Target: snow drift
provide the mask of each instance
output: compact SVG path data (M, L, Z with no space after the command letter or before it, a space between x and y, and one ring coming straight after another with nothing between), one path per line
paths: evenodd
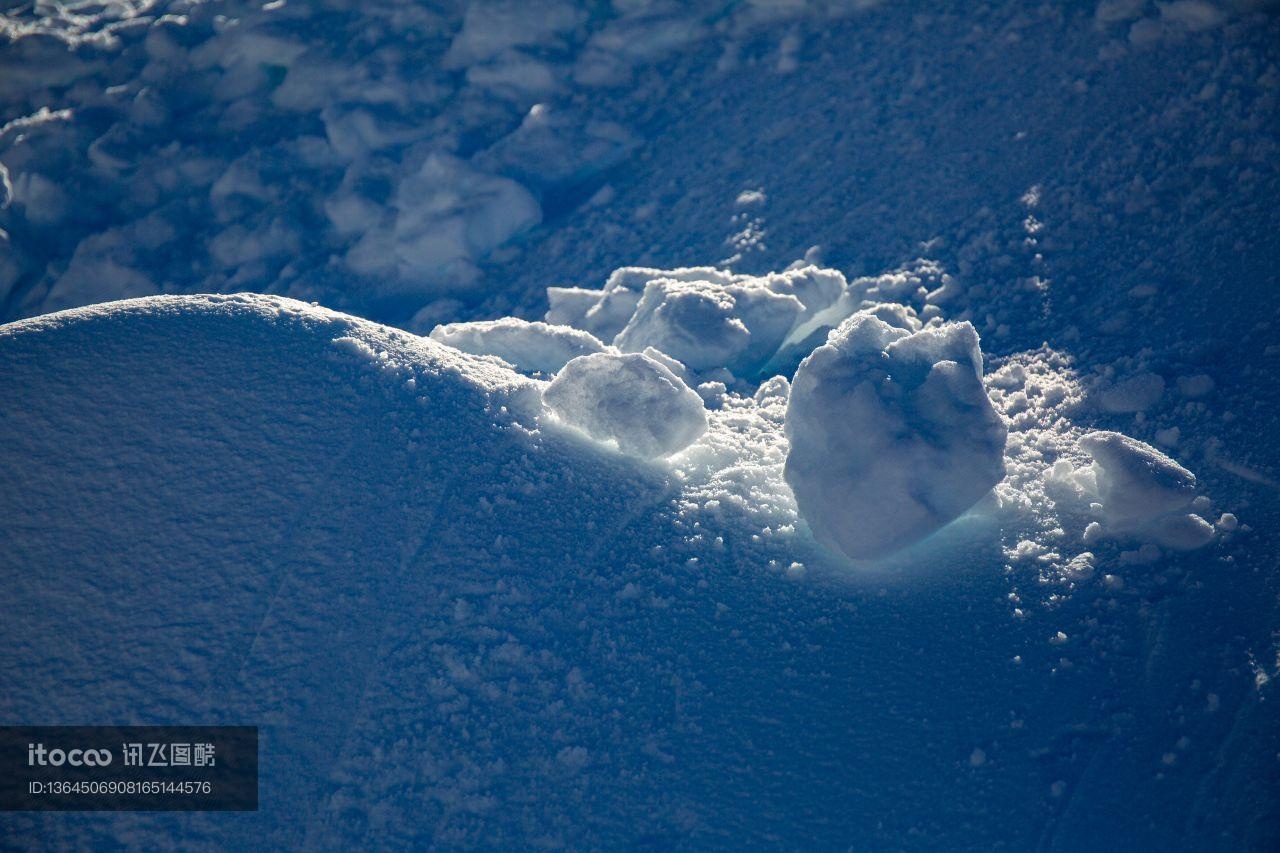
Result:
M1180 738L1222 740L1217 714L1163 715L1172 692L1149 714L1151 658L1183 686L1195 675L1227 705L1231 678L1205 665L1223 624L1209 604L1185 615L1196 628L1165 633L1153 657L1120 655L1097 667L1077 636L1107 649L1139 630L1123 597L1145 581L1097 572L1090 596L1027 619L1009 618L998 542L957 536L931 557L956 567L924 584L864 583L797 534L795 508L782 477L786 411L812 405L809 366L794 387L772 378L747 397L721 390L703 433L665 464L646 464L569 434L544 414L552 385L430 340L287 299L241 296L143 299L58 314L0 327L0 538L10 548L0 566L0 716L15 721L256 723L263 728L261 811L247 815L0 814L5 838L58 838L83 845L355 847L373 838L409 846L711 846L801 838L821 846L899 846L902 838L953 839L957 822L1001 802L1000 819L969 825L964 839L1034 847L1068 784L1075 802L1106 810L1127 840L1184 836L1160 822L1171 793L1189 800L1198 785L1144 786L1154 758ZM875 441L895 418L919 431L926 413L951 412L947 432L922 431L892 451L937 463L942 441L969 451L981 412L963 407L978 371L971 333L959 326L906 332L867 315L850 322L836 341L915 391L859 407L840 394L836 412L861 414ZM609 367L580 381L611 400L634 383L662 379L662 399L691 414L700 401L648 356L587 354L559 372L567 384L582 363ZM1221 803L1200 799L1213 835L1248 793L1227 779ZM1251 735L1232 760L1248 760L1267 719L1247 712L1232 723ZM1110 735L1078 760L1081 719ZM656 424L652 411L623 413L622 428ZM1179 478L1157 465L1160 492L1182 493ZM853 358L834 344L810 365ZM642 363L641 381L617 368ZM933 472L958 477L953 459Z

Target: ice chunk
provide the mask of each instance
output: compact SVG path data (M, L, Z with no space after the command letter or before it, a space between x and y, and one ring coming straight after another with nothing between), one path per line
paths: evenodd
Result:
M607 287L599 295L595 304L585 312L583 328L595 334L603 340L613 341L631 318L641 297L640 290L623 286L614 288Z
M842 273L810 264L763 276L738 275L712 267L695 267L666 270L641 267L625 267L615 270L601 291L560 287L548 288L548 322L568 324L586 330L628 352L642 352L650 346L680 360L691 370L699 373L723 367L748 380L781 372L774 367L779 349L787 342L790 361L787 372L825 338L828 331L860 306L848 304L849 287ZM807 332L797 338L799 328Z
M1093 458L1097 492L1111 522L1128 525L1189 507L1196 495L1194 475L1152 446L1123 434L1109 431L1093 431L1081 437L1077 444Z
M1003 478L1006 426L989 401L982 383L982 364L977 333L969 323L948 324L912 332L895 327L870 314L857 314L846 321L799 366L792 384L785 423L790 445L784 474L816 538L856 559L885 555L921 539L966 511Z
M1133 438L1112 431L1094 431L1081 437L1077 444L1093 458L1092 475L1102 515L1100 535L1135 539L1182 550L1198 547L1208 542L1213 536L1213 527L1191 511L1196 497L1196 480L1193 474L1152 446Z
M579 356L605 351L605 345L588 332L566 326L526 321L511 316L499 320L451 323L437 326L430 334L430 338L465 352L480 355L494 355L510 363L523 372L555 373L570 360Z
M643 354L597 353L576 358L569 362L544 391L544 401L550 410L565 422L600 440L614 440L623 453L646 458L666 456L685 448L707 429L706 412L698 395L664 365Z
M682 363L659 350L653 347L646 347L643 351L644 354L664 365L683 381L687 384L691 384L692 378L687 369Z
M803 311L803 305L794 295L777 293L759 280L748 279L725 284L702 281L685 281L663 278L647 282L642 297L630 321L613 342L623 351L638 352L651 345L679 360L695 372L723 367L740 376L751 376L775 353Z
M736 277L731 273L714 267L700 266L696 267L679 267L667 270L647 267L620 267L611 274L604 287L604 292L613 292L625 289L641 293L649 282L659 279L666 279L688 282L707 282L725 285L732 283Z
M854 289L846 288L830 304L811 315L808 310L788 336L785 342L765 366L765 373L792 373L802 359L825 342L830 333L842 322L856 313L871 313L892 326L912 332L919 330L924 325L913 307L894 302L871 302L864 300Z

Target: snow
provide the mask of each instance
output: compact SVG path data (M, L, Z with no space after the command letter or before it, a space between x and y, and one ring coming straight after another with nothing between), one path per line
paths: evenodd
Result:
M782 470L800 446L783 429L813 404L815 365L873 366L908 391L859 410L845 395L811 421L835 428L854 410L864 437L899 419L881 455L931 488L973 462L981 409L977 334L963 323L900 329L870 310L847 321L794 378L769 377L748 396L725 390L712 411L658 358L601 352L572 359L549 383L523 377L499 361L294 300L248 296L153 297L26 320L0 330L0 392L14 403L0 419L3 535L21 544L8 563L3 692L18 718L256 720L265 728L263 810L243 826L149 815L107 825L116 840L217 837L255 842L350 844L374 834L424 844L527 839L531 819L566 846L632 842L639 828L675 839L710 841L729 823L746 836L844 838L851 830L889 841L936 809L976 809L993 797L989 783L962 776L998 762L1013 779L997 796L1017 807L985 836L1034 840L1045 789L1020 783L1043 772L1041 748L1093 713L1097 686L1124 697L1145 659L1091 665L1085 645L1127 637L1128 621L1109 626L1106 602L1156 589L1147 577L1166 558L1148 544L1118 553L1102 542L1067 558L1044 611L991 566L990 527L951 525L896 564L901 580L871 575L808 543L803 489L793 495ZM1063 416L1084 399L1057 356L1044 351L1010 360L988 379L1011 428L1047 450L1080 431ZM1092 499L1103 508L1154 493L1185 528L1188 474L1120 436L1119 463L1103 462ZM834 747L856 750L879 781L872 802L830 826L848 791L809 757ZM758 774L739 774L742 735L765 730L788 744L753 760L788 782L790 809L761 815ZM918 721L884 731L908 695L913 714L951 713L989 733L978 766L968 725L913 740ZM1002 498L1033 500L1047 462L1016 454ZM97 837L85 819L4 818L21 832ZM1047 567L1052 537L1030 528L1017 541L1027 563ZM1057 592L1092 584L1106 597L1102 611ZM981 509L1015 532L1021 505ZM731 805L705 808L699 798L709 789L731 792ZM670 718L674 690L685 718L718 722L689 728ZM877 493L910 514L892 478ZM1048 667L1084 680L1076 691L1047 676ZM544 795L517 810L501 808L535 787ZM631 456L580 438L578 430L608 444L634 445ZM1019 697L1003 693L1017 657ZM1014 619L991 604L1015 595ZM952 570L919 584L932 562ZM41 579L47 565L59 566L59 584ZM885 668L886 656L916 662Z
M525 188L511 180L482 173L453 157L432 153L415 173L405 177L399 184L387 212L351 214L350 208L361 203L358 198L338 194L326 208L336 229L357 238L346 258L351 268L360 274L388 276L412 289L422 282L450 282L459 288L474 283L480 276L472 261L539 223L542 214L537 202Z
M312 847L1080 849L1102 837L1125 849L1276 849L1280 613L1277 343L1280 254L1280 20L1275 3L1193 0L1073 4L802 2L272 0L14 3L0 13L0 324L0 385L0 716L7 722L250 722L263 726L263 810L253 815L0 814L0 836L16 847Z
M785 473L803 515L819 540L854 558L880 557L918 541L964 513L1004 477L1004 451L1007 428L984 393L978 336L971 325L963 322L908 333L869 313L858 314L841 324L828 340L801 363L792 382L785 426L790 443Z
M523 372L553 374L563 368L568 361L579 356L604 351L606 346L589 333L568 327L507 317L497 320L450 323L437 326L431 331L430 338L462 351L479 355L495 355Z
M547 321L584 329L628 352L660 351L696 373L725 370L732 379L763 379L780 371L779 359L802 349L795 361L812 349L814 328L825 334L817 318L824 318L833 325L856 309L832 307L849 303L849 285L841 272L809 264L762 276L736 275L710 266L668 269L625 267L614 271L600 292L584 288L549 287ZM779 352L792 337L798 340L785 355ZM884 310L915 312L898 304Z
M549 308L546 318L548 322L574 326L590 332L605 341L613 342L632 318L647 284L651 281L661 279L686 282L728 283L732 276L712 267L679 268L668 270L640 267L623 267L613 271L601 290L553 287L547 289Z
M602 441L613 440L622 452L645 458L668 456L684 448L706 431L707 421L701 398L665 365L643 354L596 353L575 358L562 369L545 389L544 398L548 408L563 421Z
M1153 373L1147 372L1128 377L1101 390L1099 403L1102 410L1113 413L1128 413L1145 411L1157 403L1165 391L1165 382L1162 377Z
M750 376L756 373L781 344L803 310L803 305L795 296L778 293L761 283L751 282L725 284L660 278L648 282L633 315L613 342L624 352L638 352L650 346L668 354L695 371L723 368L735 375Z
M1190 511L1197 496L1196 479L1194 475L1152 446L1115 432L1095 431L1081 436L1078 444L1095 460L1090 470L1102 517L1097 535L1129 537L1180 550L1202 547L1213 538L1213 526Z

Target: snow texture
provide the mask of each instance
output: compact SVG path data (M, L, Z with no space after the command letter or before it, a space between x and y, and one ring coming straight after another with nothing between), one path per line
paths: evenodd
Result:
M569 362L547 387L543 396L548 408L567 423L602 441L614 441L622 452L645 458L667 456L684 448L707 430L707 419L701 398L665 365L643 354L597 353L576 358Z
M1089 849L1280 849L1280 702L1279 454L1280 6L1248 0L892 4L863 0L392 1L73 0L9 4L0 14L0 323L0 399L0 722L254 722L263 728L262 809L255 814L0 814L0 847L195 849L548 848Z
M911 333L865 312L847 320L801 364L792 382L785 426L790 443L785 471L802 513L818 539L854 559L883 556L919 540L961 515L1003 478L1006 425L989 402L982 384L982 361L977 334L969 323L950 324Z

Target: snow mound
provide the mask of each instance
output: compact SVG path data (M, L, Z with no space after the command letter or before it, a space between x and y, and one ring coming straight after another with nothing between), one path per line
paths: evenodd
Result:
M622 452L644 458L667 456L686 447L707 430L707 419L701 398L665 365L643 354L596 353L571 360L547 387L543 396L547 407L563 420L599 440L614 440Z
M556 326L541 322L532 322L507 316L499 320L449 323L436 326L429 335L432 339L470 354L498 356L524 373L555 373L574 357L605 351L605 345L588 332L565 326Z
M921 539L965 512L1003 478L1007 428L984 392L978 335L969 323L956 323L910 332L890 325L872 314L859 313L842 324L827 341L802 362L792 383L785 425L791 444L784 473L803 515L817 539L855 559L885 555Z
M1092 476L1094 491L1101 506L1099 527L1091 526L1085 537L1092 539L1105 537L1133 539L1180 550L1196 549L1212 540L1214 533L1212 525L1191 511L1197 498L1196 479L1193 474L1152 446L1116 432L1095 430L1081 437L1077 444L1093 458L1093 465L1083 473Z

